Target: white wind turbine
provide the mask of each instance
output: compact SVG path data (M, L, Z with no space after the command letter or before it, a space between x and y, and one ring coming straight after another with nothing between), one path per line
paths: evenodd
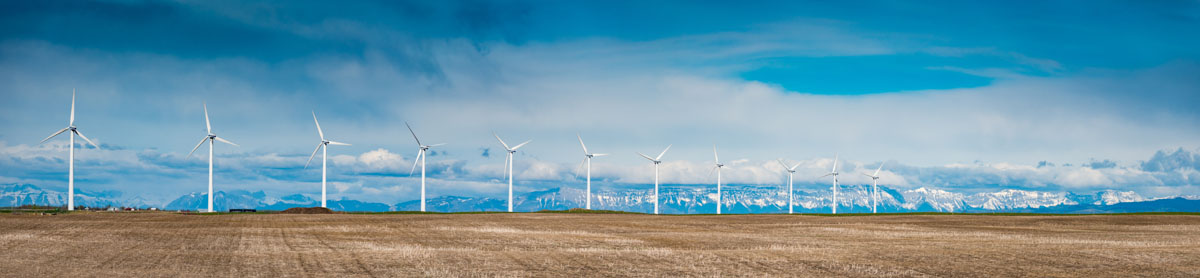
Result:
M820 177L833 176L834 180L833 185L833 196L832 213L835 214L837 213L838 201L838 176L837 167L838 157L835 153L835 159L833 162L833 167L830 173L829 173Z
M872 213L877 213L876 208L878 200L878 195L877 186L880 172L884 163L881 162L881 164L873 174L869 174L863 173L862 174L869 177L873 179L872 198L873 202L872 203Z
M65 132L70 131L69 152L68 194L68 201L67 208L69 211L74 210L74 174L73 170L74 146L74 136L77 135L84 140L98 149L99 147L80 132L74 124L75 118L75 91L73 88L72 96L71 109L69 123L68 127L62 129L42 140L39 144L43 143L60 134Z
M321 207L327 207L326 200L327 200L326 195L327 189L326 185L327 163L327 145L341 145L348 146L351 144L327 140L323 137L323 132L315 115L315 110L312 113L321 141L314 151L305 165L305 169L307 167L318 151L322 151L323 158L322 163L322 184L321 203Z
M668 145L657 157L653 158L639 152L638 154L643 157L653 162L654 166L655 173L654 204L654 213L659 215L659 199L658 195L659 189L659 178L658 169L661 162L661 158L669 149L672 145Z
M583 164L586 164L586 199L586 209L591 209L591 204L592 196L591 198L590 174L591 162L592 158L602 156L606 156L607 154L594 153L590 153L587 148L580 136L577 133L577 138L578 138L582 148L585 156Z
M798 161L794 166L789 167L784 163L782 159L777 160L784 168L788 173L788 206L789 208L788 213L791 214L793 213L793 176L796 171L795 169L801 164Z
M208 207L207 212L213 212L213 201L214 197L213 192L213 146L215 145L215 141L220 141L231 145L238 146L239 145L219 137L212 132L206 105L204 103L204 109L207 133L207 134L188 155L188 157L207 141L210 143L209 153L208 190L207 208Z
M726 166L720 163L717 154L717 150L714 144L714 163L715 165L713 169L709 171L711 176L711 171L715 170L717 175L717 203L716 201L717 209L717 214L721 214L721 209L722 205L721 198L722 200L721 175L721 169Z
M444 143L429 145L423 145L419 140L409 124L405 122L406 126L410 131L419 147L418 153L414 162L413 167L410 171L410 177L415 170L417 161L420 161L422 170L421 181L421 195L420 210L425 213L426 210L426 188L425 184L426 170L426 165L425 161L426 155L426 151L433 147L444 145Z
M505 169L508 173L508 181L509 185L508 190L508 212L513 212L513 164L513 157L518 148L523 146L532 141L531 139L510 148L497 134L493 133L493 134L500 142L504 147L507 152L506 159Z

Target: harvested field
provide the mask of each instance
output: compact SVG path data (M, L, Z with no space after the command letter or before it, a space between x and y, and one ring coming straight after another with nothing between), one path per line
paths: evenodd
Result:
M968 215L913 215L837 217L772 215L679 216L550 213L528 214L257 214L189 215L169 213L83 213L59 215L0 215L0 276L19 277L132 276L238 277L243 276L639 276L937 276L1200 277L1200 215L1002 216Z

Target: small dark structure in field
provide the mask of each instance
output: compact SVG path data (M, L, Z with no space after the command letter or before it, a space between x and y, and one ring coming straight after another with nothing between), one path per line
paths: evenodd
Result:
M320 207L310 207L306 208L300 207L290 208L285 210L279 213L290 214L331 214L334 212L328 208Z
M258 210L254 209L230 209L229 212L255 212Z

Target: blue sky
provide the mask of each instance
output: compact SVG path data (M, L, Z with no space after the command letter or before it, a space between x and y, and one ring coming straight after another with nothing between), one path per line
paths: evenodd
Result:
M572 171L582 158L574 134L581 134L594 151L615 154L596 161L596 174L608 187L636 186L650 181L649 165L633 152L656 152L673 143L663 175L668 183L705 184L714 143L734 166L727 178L738 184L773 184L781 181L774 158L804 162L804 181L817 191L826 181L816 179L837 153L856 171L885 161L894 166L882 180L899 188L936 187L970 192L1011 188L1060 191L1134 190L1148 197L1200 193L1195 154L1200 151L1200 36L1200 3L1193 1L1055 1L1031 3L1005 1L825 2L575 1L301 2L251 3L216 1L102 1L94 2L0 2L0 101L0 181L65 187L65 139L37 146L40 139L66 124L71 88L79 90L78 126L105 147L79 153L80 188L134 192L153 198L168 198L205 189L203 159L183 157L204 134L201 104L208 101L215 132L243 146L217 146L218 188L313 194L320 170L302 168L317 139L309 112L316 111L329 137L355 146L330 148L335 198L413 200L416 192L408 171L416 149L402 122L410 121L425 141L450 143L430 157L433 195L496 195L505 189L499 182L503 161L491 131L510 141L535 140L517 156L519 191L577 184Z

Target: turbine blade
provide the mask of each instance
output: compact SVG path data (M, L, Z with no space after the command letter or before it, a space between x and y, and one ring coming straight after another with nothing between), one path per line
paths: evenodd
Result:
M329 144L334 145L338 145L349 146L352 144L346 143L333 141L329 141Z
M715 144L713 148L714 152L714 162L717 164L719 164L719 158L717 154L717 150L715 146Z
M651 161L655 161L655 159L639 152L637 152L637 154Z
M212 134L211 130L211 126L207 109L206 103L204 103L204 110L206 125L206 129L208 134Z
M871 174L863 173L859 173L865 176L874 178L876 176L869 175Z
M446 143L437 143L439 144L435 144L426 146L427 147L434 147L446 145Z
M819 178L828 177L826 176L831 176L832 174L833 173L828 173L819 177Z
M214 135L214 139L221 142L236 146L240 147L240 145L239 145L227 140L220 137L215 137Z
M79 132L77 128L74 132L77 136L78 135L85 141L92 145L98 149L99 148L97 144L96 144L90 140L80 132Z
M321 139L323 141L325 140L323 134L323 132L321 126L320 126L314 111L312 113L317 129L318 127L318 132Z
M72 95L71 109L70 116L69 125L73 126L74 125L75 117L75 99L76 97L75 88L73 88Z
M589 152L586 147L586 146L581 138L581 137L577 132L577 138L578 138L582 148L585 155L589 154Z
M784 163L782 159L778 159L777 162L786 170L790 170L786 164Z
M417 165L417 162L420 161L421 157L423 156L424 152L423 150L419 150L418 153L415 158L414 161L412 168L410 171L410 176L413 174Z
M714 171L715 171L719 168L715 166L711 168L710 167L710 171L706 177L707 178L711 178Z
M314 151L310 156L309 160L306 162L305 167L306 169L308 166L315 157L315 154L320 150L323 145L324 147L324 143L319 143L315 150Z
M884 164L884 162L881 162L881 165L878 167L873 176L877 177L879 174Z
M839 155L840 154L835 154L835 160L833 162L833 167L831 172L836 172Z
M533 140L531 139L517 145L513 147L512 146L512 150L516 150L521 147L531 142Z
M199 147L209 139L210 138L206 136L201 140L187 156L188 157L194 153Z
M505 158L505 162L504 171L505 174L510 171L511 164L510 166L509 162L510 158L512 154L513 153L506 152L507 154Z
M494 131L493 134L500 143L504 146L506 150L511 150L505 142L501 139L500 138Z
M418 145L418 146L422 146L421 142L420 142L415 133L407 121L405 121L406 126L409 130Z
M60 134L69 130L69 127L68 127L60 130L47 137L40 142L39 143L39 144L43 143L56 136Z
M661 160L661 157L669 150L672 145L669 144L654 160Z
M574 175L574 179L578 179L579 174L582 170L585 165L586 161L587 163L587 158L586 158L581 161L581 163L575 168Z
M593 157L607 156L608 154L599 153L597 154L592 154Z
M791 171L794 171L801 163L799 162L798 161L795 165L788 169Z

